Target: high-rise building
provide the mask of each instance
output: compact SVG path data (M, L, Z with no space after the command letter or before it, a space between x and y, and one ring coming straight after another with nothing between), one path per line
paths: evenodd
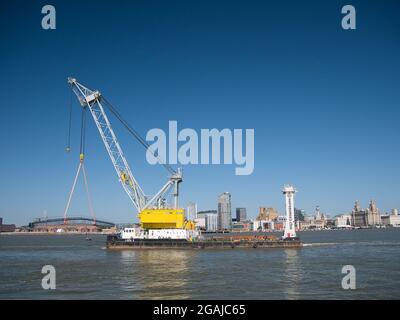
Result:
M186 220L192 220L192 221L197 218L197 204L193 202L189 202L186 208L185 212Z
M398 209L395 208L391 210L391 215L396 215L397 217L398 213Z
M294 208L294 211L295 221L304 221L305 219L306 214L305 210L301 209Z
M229 192L225 192L219 196L218 199L218 229L221 230L231 230L232 226L232 222L231 203L231 196Z
M236 221L238 222L245 221L247 219L247 215L246 208L236 208Z
M205 227L206 231L210 232L214 232L217 231L218 227L218 215L213 213L209 213L211 214L206 214L205 219Z

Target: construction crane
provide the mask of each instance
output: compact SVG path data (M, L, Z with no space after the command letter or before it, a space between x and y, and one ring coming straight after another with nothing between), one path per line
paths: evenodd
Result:
M170 165L163 164L170 174L169 179L155 195L151 196L146 195L135 178L105 112L104 105L115 115L133 136L144 146L148 149L149 145L120 115L116 110L99 91L90 89L80 83L74 78L68 78L68 83L77 97L83 109L89 110L97 127L99 132L118 177L119 181L138 211L138 216L142 229L175 229L194 228L194 224L185 221L184 214L184 210L179 208L179 184L183 181L182 176L182 172L179 168L176 172ZM165 195L172 190L173 192L173 202L172 206L167 204L165 200ZM82 162L84 156L82 149L80 156Z

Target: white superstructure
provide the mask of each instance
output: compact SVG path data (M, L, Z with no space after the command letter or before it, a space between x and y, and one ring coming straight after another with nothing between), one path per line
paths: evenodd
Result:
M139 227L134 228L125 228L120 231L120 235L121 239L130 241L145 239L160 239L182 240L190 240L199 236L198 232L194 230L178 229L154 229L144 230Z
M285 196L285 200L286 218L284 232L283 239L294 238L296 237L295 225L294 210L294 195L296 192L295 188L291 185L285 185L282 191Z
M141 228L137 227L135 228L125 228L120 231L120 235L121 239L127 240L140 239L144 239L145 235L145 234Z

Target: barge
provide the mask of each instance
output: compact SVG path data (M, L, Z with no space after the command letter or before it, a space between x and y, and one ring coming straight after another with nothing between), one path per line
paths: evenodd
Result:
M106 245L108 249L223 249L246 248L301 248L303 244L298 238L284 239L276 239L268 237L237 237L215 238L208 238L191 240L185 239L133 239L129 240L123 239L115 235L108 235Z

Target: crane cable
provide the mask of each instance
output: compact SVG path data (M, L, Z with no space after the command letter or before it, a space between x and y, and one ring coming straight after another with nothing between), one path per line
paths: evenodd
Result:
M69 113L68 128L67 141L66 152L70 152L71 150L71 135L72 117L72 89L70 92L69 106L68 104L69 109L68 111Z
M93 219L94 224L96 223L96 219L93 207L91 193L90 195L89 189L86 172L84 162L85 153L86 123L87 106L86 106L82 108L81 123L81 127L80 148L80 159L81 167L83 174L84 181L87 198L90 213Z
M86 125L86 110L87 110L86 106L82 108L81 121L81 126L80 145L80 152L81 158L84 154L85 152L85 143Z
M160 159L158 155L156 156L154 152L151 150L150 146L147 142L147 141L142 138L138 132L131 127L127 121L122 118L122 117L112 104L103 96L102 95L102 100L106 101L106 105L110 111L124 126L139 142L141 145L145 147L145 149L151 152L153 156L159 160L159 163L163 165L165 169L169 171L173 175L177 173L170 165L164 162Z
M93 220L93 224L96 224L96 218L93 207L92 199L89 189L86 172L84 165L82 161L82 169L84 180L85 187L86 191L87 198L89 209L91 215Z
M96 223L96 218L93 207L91 195L89 191L88 181L84 164L85 145L86 127L86 107L82 107L81 124L80 147L80 160L79 164L74 180L69 196L66 207L64 213L64 224L67 224L67 216L72 198L81 169L83 173L84 182L87 198L90 213L92 217L94 226ZM70 151L70 136L71 126L72 104L71 100L70 118L69 123L69 127L68 144L67 151Z

